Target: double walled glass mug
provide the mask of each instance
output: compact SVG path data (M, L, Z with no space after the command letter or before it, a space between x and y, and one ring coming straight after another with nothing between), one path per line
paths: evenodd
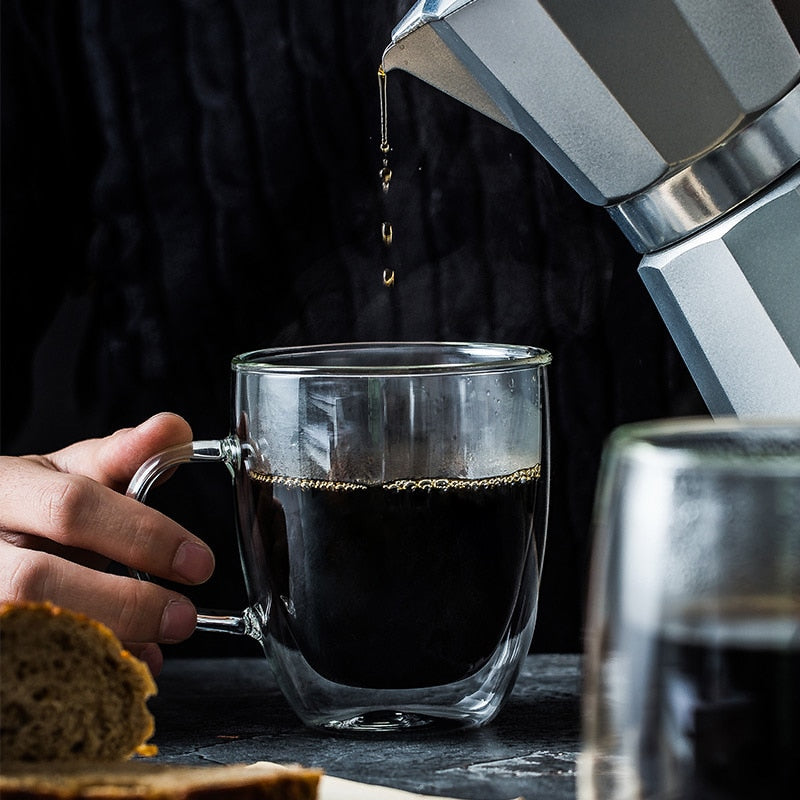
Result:
M248 608L228 616L200 615L199 628L248 634L260 642L281 690L303 723L336 731L387 731L415 728L480 726L494 717L511 691L533 635L545 542L549 486L548 463L549 433L546 369L551 355L540 349L496 344L374 343L264 350L234 357L231 433L224 439L192 442L155 456L136 473L127 493L142 501L160 473L185 461L224 462L233 478L239 549L247 587Z
M800 422L711 421L683 420L623 427L610 438L599 477L586 646L583 727L584 744L577 771L580 800L616 800L620 798L778 798L796 796L800 782Z

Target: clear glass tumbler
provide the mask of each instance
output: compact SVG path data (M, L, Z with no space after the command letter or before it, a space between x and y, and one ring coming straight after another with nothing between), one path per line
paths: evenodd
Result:
M794 796L800 783L800 422L678 420L622 427L608 442L598 487L586 647L583 725L584 745L579 763L578 784L580 800L631 798L745 798Z

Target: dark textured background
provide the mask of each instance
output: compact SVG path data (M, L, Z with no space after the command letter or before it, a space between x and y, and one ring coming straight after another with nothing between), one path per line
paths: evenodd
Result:
M377 67L390 33L411 2L347 0L196 1L2 0L2 452L48 452L78 438L107 434L162 409L180 412L202 439L228 432L228 365L232 354L264 346L346 340L409 339L490 340L538 345L552 350L551 389L553 431L552 514L535 650L572 651L580 649L591 508L601 447L611 429L626 421L706 412L636 272L638 258L601 209L585 205L521 138L404 73L389 74L389 123L393 180L387 197L380 192ZM213 545L220 567L209 587L191 594L199 603L229 606L244 602L233 538L232 497L224 469L185 467L151 499ZM226 637L200 635L171 653L255 651L255 645ZM384 218L393 223L394 243L386 254L379 233ZM384 265L397 269L397 284L389 291L380 281Z

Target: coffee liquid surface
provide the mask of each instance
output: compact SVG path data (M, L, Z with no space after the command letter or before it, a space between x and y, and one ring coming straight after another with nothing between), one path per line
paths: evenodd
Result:
M522 631L535 609L536 559L532 525L539 466L513 474L476 480L456 478L417 479L372 485L280 477L250 472L245 502L257 510L247 534L262 542L269 593L272 597L271 634L286 646L299 649L312 668L328 680L354 686L376 688L408 688L441 685L469 677L489 661L506 636Z

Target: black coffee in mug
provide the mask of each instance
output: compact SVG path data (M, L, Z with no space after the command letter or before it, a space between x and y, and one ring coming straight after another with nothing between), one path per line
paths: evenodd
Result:
M536 574L538 560L532 527L539 467L513 474L478 480L448 479L408 480L372 485L311 481L251 473L240 494L240 519L250 519L250 529L241 535L261 538L272 605L271 622L275 639L300 652L311 668L329 681L363 688L407 688L443 685L467 678L486 664L507 635L519 632L531 609L517 603L520 587L532 587L526 573ZM258 509L252 519L247 509Z

